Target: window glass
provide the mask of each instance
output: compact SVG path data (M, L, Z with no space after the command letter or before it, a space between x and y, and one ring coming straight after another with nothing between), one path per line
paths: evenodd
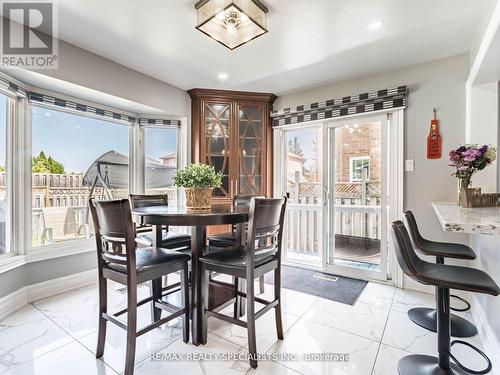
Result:
M350 179L351 182L362 181L363 179L363 175L365 172L365 177L368 181L370 174L370 159L367 155L367 157L351 158L350 160L351 164Z
M129 126L107 121L34 106L32 119L32 246L39 246L89 237L92 230L91 218L87 205L89 195L99 200L127 198L129 189Z
M178 166L177 155L178 129L174 128L152 128L144 127L145 151L145 186L146 194L168 194L169 202L175 202L177 199L176 189L173 183L173 176L176 171Z
M6 95L0 94L0 255L8 252L7 239L7 221L8 217L7 208L7 173L6 169L7 147L7 141L6 136L7 130L6 116L7 104L7 100Z

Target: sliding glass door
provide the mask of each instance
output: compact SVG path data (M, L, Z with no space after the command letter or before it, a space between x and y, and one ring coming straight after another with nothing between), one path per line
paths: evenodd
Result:
M327 177L328 202L327 206L328 216L328 236L326 269L335 273L379 279L385 279L387 275L387 134L387 114L382 115L363 117L350 121L340 120L327 124L327 134L328 162L325 166Z
M287 232L285 242L285 260L291 262L309 267L321 267L323 263L323 243L322 228L324 204L323 154L322 125L291 130L284 132L284 155L283 172L284 178L283 182L285 190L289 197L287 208Z
M388 127L387 114L347 119L340 119L325 123L317 123L311 126L300 125L279 130L282 193L289 195L284 242L284 261L299 266L319 269L332 273L369 279L387 279L387 201L388 171L387 149Z

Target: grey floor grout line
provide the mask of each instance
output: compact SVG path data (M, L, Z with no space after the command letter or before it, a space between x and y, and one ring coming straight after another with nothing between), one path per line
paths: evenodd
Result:
M371 375L374 375L375 367L377 363L377 361L379 357L380 351L382 344L383 339L387 326L392 309L394 302L395 297L396 299L396 288L394 288L394 292L392 298L391 303L384 327L379 344L375 358L372 368Z

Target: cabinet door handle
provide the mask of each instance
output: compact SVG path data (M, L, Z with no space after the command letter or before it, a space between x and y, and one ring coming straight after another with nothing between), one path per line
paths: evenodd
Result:
M235 180L235 195L238 195L239 191L238 193L238 180Z

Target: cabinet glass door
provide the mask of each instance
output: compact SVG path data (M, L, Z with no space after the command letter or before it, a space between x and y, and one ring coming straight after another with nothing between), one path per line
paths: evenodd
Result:
M238 170L238 176L235 188L238 194L245 195L252 195L263 194L264 190L263 182L264 168L263 154L265 130L263 126L263 107L256 105L239 105L238 142L239 161Z
M230 118L231 108L229 104L222 104L206 103L204 108L205 116L205 163L214 167L218 171L223 172L222 187L214 190L214 197L230 197L231 192L230 187L230 168L229 164L230 152Z

